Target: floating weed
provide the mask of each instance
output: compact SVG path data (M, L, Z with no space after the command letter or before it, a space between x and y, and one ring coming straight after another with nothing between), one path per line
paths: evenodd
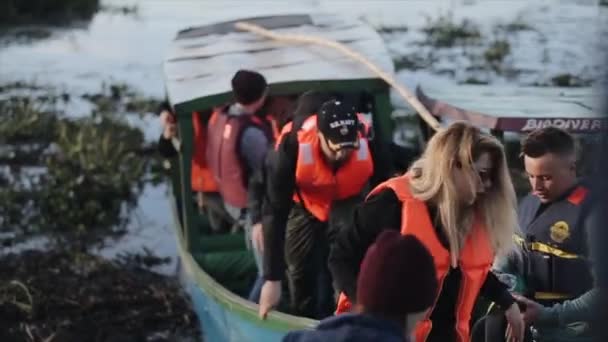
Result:
M467 19L463 19L459 24L455 22L451 13L445 15L441 15L436 19L427 18L427 23L421 30L427 35L426 40L426 44L436 47L451 47L462 44L478 43L482 37L479 27L471 21Z

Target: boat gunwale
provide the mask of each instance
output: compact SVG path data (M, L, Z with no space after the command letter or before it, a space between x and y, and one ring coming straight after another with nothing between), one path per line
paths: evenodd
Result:
M605 131L608 127L608 118L597 116L565 117L557 115L538 116L534 115L524 116L513 116L497 114L490 114L472 110L465 109L438 98L431 97L425 93L419 84L416 88L416 96L423 105L431 114L437 118L447 118L458 121L465 121L479 127L496 131L519 133L526 133L531 130L528 125L529 120L552 122L559 120L567 123L572 120L594 122L598 122L602 125L598 128L594 129L592 124L589 128L565 128L572 133L593 133ZM594 109L585 107L590 110Z
M319 321L304 317L296 316L276 311L272 311L268 314L267 318L263 320L259 318L258 313L259 305L249 301L231 292L218 282L203 269L193 257L191 253L187 251L185 238L182 232L182 226L178 218L179 213L177 209L175 196L171 195L170 198L174 221L174 227L176 232L179 255L182 262L188 275L206 295L219 304L226 310L234 313L257 326L260 326L286 332L299 329L311 329L315 327Z
M289 81L291 82L269 83L268 96L274 96L298 94L303 93L309 90L339 92L366 91L373 93L387 90L389 86L384 80L377 78L360 78L356 79L322 80ZM174 109L178 116L190 116L192 112L203 110L229 103L233 100L231 91L221 93L202 96L194 99L179 103L172 103ZM169 100L172 98L168 96Z

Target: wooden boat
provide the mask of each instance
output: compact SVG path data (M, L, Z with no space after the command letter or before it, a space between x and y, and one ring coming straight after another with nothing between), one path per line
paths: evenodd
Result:
M429 95L419 86L416 90L416 94L421 103L428 109L431 114L446 123L456 120L462 120L471 122L477 126L494 132L501 135L505 132L524 133L540 128L550 126L558 127L574 133L592 133L602 131L608 128L608 119L600 113L601 98L600 93L592 88L521 87L503 86L460 85L455 87L433 88Z
M255 278L256 270L251 252L246 249L243 233L210 236L207 219L195 209L190 183L193 131L191 116L193 111L204 111L231 101L230 80L235 71L242 68L260 71L268 79L270 97L295 96L311 89L345 94L366 98L376 138L388 144L392 141L394 126L388 85L362 65L328 48L304 44L289 44L269 40L235 28L235 20L209 25L190 28L179 32L171 45L164 63L167 96L177 115L181 147L179 157L171 161L171 179L175 224L182 270L181 279L192 300L207 341L279 341L287 331L314 327L317 321L274 311L265 321L258 318L256 305L243 298ZM436 117L445 123L455 120L469 121L500 136L505 132L523 132L548 125L560 126L575 132L597 131L606 127L607 120L597 115L596 97L587 89L525 88L465 86L431 88L428 94L419 87L416 93L418 100ZM381 39L375 31L360 21L327 14L301 14L238 19L280 33L295 33L328 38L342 43L359 52L387 72L393 73L393 64ZM423 142L431 136L429 127L421 121Z
M195 209L190 181L193 132L191 114L195 111L204 111L231 101L230 80L237 69L252 69L263 73L268 80L270 97L297 95L311 89L364 97L369 105L376 139L390 139L392 129L390 117L392 111L388 86L363 66L328 48L301 44L297 45L276 42L236 29L232 20L211 25L190 28L179 32L172 43L164 63L167 96L177 115L180 144L180 154L171 164L175 225L182 268L181 278L198 314L206 341L279 341L287 331L313 327L317 321L273 311L266 320L259 320L257 313L257 306L243 298L255 279L256 271L252 253L246 249L243 233L223 235L210 235L206 218ZM302 14L239 19L276 32L304 34L332 39L360 52L386 72L393 73L393 64L379 35L370 27L359 21L326 14Z

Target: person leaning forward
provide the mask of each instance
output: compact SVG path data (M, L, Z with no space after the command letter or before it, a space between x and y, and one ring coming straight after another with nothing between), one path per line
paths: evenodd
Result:
M260 314L263 318L268 311L277 304L280 298L281 281L287 263L287 275L291 298L291 313L318 318L324 318L332 313L333 291L326 263L328 250L336 231L350 224L354 204L359 202L374 171L374 161L358 115L352 106L344 102L332 100L324 103L318 113L307 118L300 127L295 127L281 141L277 148L277 164L270 180L272 190L268 197L274 214L272 220L265 229L264 274L266 281L263 287L260 305Z
M521 312L507 289L490 270L495 255L509 250L512 245L511 236L517 226L515 208L516 198L507 168L503 147L495 138L466 123L459 122L436 134L430 139L422 156L410 168L406 174L391 179L375 188L363 204L356 209L354 225L340 232L330 252L329 265L336 285L343 293L340 298L337 314L350 310L349 302L357 298L359 290L356 281L360 263L367 249L381 232L381 227L398 227L403 235L415 235L430 251L434 258L440 289L434 306L415 329L415 341L465 342L470 340L470 320L473 307L479 294L496 302L504 311L510 325L509 336L511 341L521 341L524 327Z

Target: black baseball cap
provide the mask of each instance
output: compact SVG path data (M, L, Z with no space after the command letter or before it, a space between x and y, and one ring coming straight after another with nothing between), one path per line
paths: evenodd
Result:
M333 144L337 145L341 148L355 148L359 146L358 142L359 122L354 106L338 100L331 100L322 104L317 115L317 126L320 132Z

